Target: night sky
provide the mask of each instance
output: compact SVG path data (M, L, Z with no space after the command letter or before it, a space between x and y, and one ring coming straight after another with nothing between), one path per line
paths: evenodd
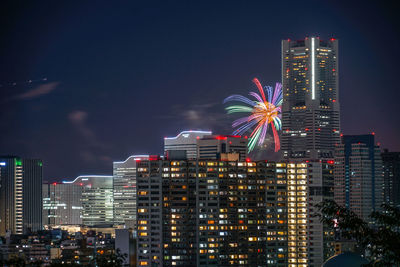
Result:
M265 86L281 80L280 44L282 39L302 39L307 36L318 36L322 39L339 38L341 122L343 134L362 134L374 132L382 147L400 151L399 91L400 37L395 6L388 5L388 1L342 1L192 1L91 1L46 1L1 2L0 9L0 154L14 155L44 159L44 180L55 181L73 178L81 174L112 174L112 160L123 160L132 154L162 154L164 136L175 136L180 130L191 129L211 130L215 133L230 134L232 119L226 115L222 100L232 94L247 95L250 89L254 89L250 79L258 77Z

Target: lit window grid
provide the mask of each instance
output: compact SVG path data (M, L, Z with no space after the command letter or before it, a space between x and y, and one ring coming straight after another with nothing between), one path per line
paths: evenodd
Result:
M287 177L288 181L288 251L288 260L289 266L306 266L308 261L307 244L307 185L307 164L298 164L290 163L288 166L288 173Z

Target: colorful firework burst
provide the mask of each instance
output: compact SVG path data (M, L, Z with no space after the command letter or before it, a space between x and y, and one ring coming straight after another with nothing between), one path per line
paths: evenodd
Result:
M256 144L261 145L263 144L266 136L269 124L271 125L275 146L275 152L279 151L280 147L280 143L278 133L277 131L281 130L281 107L283 99L282 98L282 85L277 82L274 90L271 86L266 86L263 88L257 77L252 80L257 87L260 93L260 95L254 92L250 92L249 95L253 96L256 100L250 100L250 99L240 95L233 95L228 97L224 100L224 104L231 101L242 102L250 106L240 105L233 105L226 107L228 114L237 113L252 113L248 116L237 119L233 122L232 127L237 128L234 132L235 135L243 135L246 131L251 131L248 147L250 153L255 148Z

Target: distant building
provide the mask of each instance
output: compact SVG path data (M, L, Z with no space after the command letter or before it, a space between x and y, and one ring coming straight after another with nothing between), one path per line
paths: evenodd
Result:
M136 162L142 160L147 160L149 156L145 155L134 155L129 157L125 161L115 162L113 164L113 184L114 222L118 224L124 224L127 228L131 228L136 230L136 215L137 211L136 202Z
M46 226L51 227L63 225L78 225L82 224L82 193L83 185L75 183L45 183L42 190L43 194L43 225Z
M221 159L221 154L232 153L239 153L239 161L245 161L247 157L247 149L248 139L240 136L226 135L212 135L208 136L205 136L197 140L197 147L198 159Z
M43 229L42 228L42 161L38 159L26 159L14 156L0 156L0 235L3 236L9 231L14 234L22 234Z
M302 40L282 40L282 86L283 94L282 117L282 129L281 146L284 158L315 159L326 158L331 159L334 155L335 144L340 143L340 117L339 94L339 57L338 40L332 39L324 41L317 37L313 37Z
M211 135L213 133L210 131L195 131L189 130L191 131L183 131L175 137L164 137L164 152L167 153L167 151L176 151L174 150L182 151L186 151L186 159L197 159L198 157L197 144L197 140L205 136Z
M137 266L136 263L136 245L135 241L136 241L133 237L133 231L130 229L116 229L115 232L115 251L119 250L121 254L126 255L126 257L123 263L123 266Z
M113 203L113 176L89 175L83 175L78 177L72 181L64 181L63 184L73 184L77 185L82 186L82 224L89 226L110 224L114 224Z
M367 135L346 135L342 137L342 143L336 147L334 180L335 178L334 193L334 199L338 204L350 209L363 219L369 221L369 216L371 212L380 210L380 206L383 202L383 176L381 152L379 146L375 144L375 139L372 133Z
M382 154L383 167L384 177L384 202L397 207L400 207L400 152L389 152L388 150L384 150Z

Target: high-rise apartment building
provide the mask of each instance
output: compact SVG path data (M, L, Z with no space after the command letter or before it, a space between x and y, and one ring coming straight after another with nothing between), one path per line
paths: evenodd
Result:
M396 207L400 207L400 152L389 152L388 150L384 150L382 154L383 167L384 177L384 202L391 205Z
M114 222L118 224L124 224L127 228L131 228L136 230L136 215L137 211L136 200L137 196L136 195L137 190L136 185L136 162L149 159L147 155L134 155L129 157L125 161L115 162L113 164L113 192L114 200L113 198L114 208Z
M288 213L287 202L286 163L271 163L263 161L257 162L209 160L151 160L138 162L137 168L138 208L138 265L187 266L264 266L268 264L276 266L288 266ZM292 240L292 257L296 263L304 261L299 256L307 258L307 253L302 251L300 256L297 248L299 231L307 231L297 227L295 219ZM293 200L293 214L296 219L298 212L296 208L296 191ZM296 177L296 164L293 169Z
M72 181L64 181L63 184L73 184L78 185L82 187L82 224L89 226L112 224L114 223L113 204L113 176L91 175L83 175L78 177Z
M335 154L334 189L334 196L335 200L338 204L350 209L363 219L369 221L368 217L372 211L378 211L383 201L383 175L381 154L379 146L375 144L374 134L367 135L348 135L342 136L342 143L337 145Z
M82 224L82 193L83 185L75 183L44 183L42 187L43 201L43 225L49 227L56 227L62 225L78 225Z
M210 131L195 131L189 130L191 131L183 131L175 137L164 137L164 152L167 153L167 151L175 151L177 150L182 151L186 151L186 159L197 159L198 157L197 144L197 140L205 136L211 135L213 133Z
M209 136L205 136L197 140L197 147L198 159L220 159L221 154L226 154L235 153L239 154L239 160L244 162L247 158L247 149L248 139L244 137L231 135L211 135Z
M333 158L334 154L335 144L340 143L340 122L338 62L338 41L334 38L325 41L315 37L297 41L289 40L282 40L282 85L283 95L282 118L282 132L281 145L284 158L312 159Z
M38 159L28 159L12 156L0 157L0 235L4 235L8 231L14 234L21 234L42 229L42 161Z
M308 262L308 266L322 266L323 262L335 254L334 245L334 232L330 229L320 222L319 218L315 216L320 210L315 206L325 200L334 200L334 160L308 160L303 163L307 163L307 219L308 223L307 236Z

